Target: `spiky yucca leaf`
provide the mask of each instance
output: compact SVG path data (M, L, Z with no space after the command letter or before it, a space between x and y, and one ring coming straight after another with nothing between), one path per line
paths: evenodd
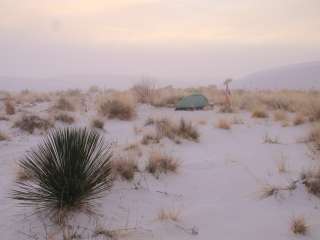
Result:
M111 167L111 153L110 144L106 144L101 136L94 130L70 128L65 128L51 131L41 144L37 148L26 154L25 158L20 163L20 165L27 175L31 177L31 181L23 182L18 180L16 189L13 189L12 198L20 201L21 204L34 206L38 210L44 210L54 214L64 213L74 209L85 207L92 206L92 201L103 196L103 193L111 187L112 180Z

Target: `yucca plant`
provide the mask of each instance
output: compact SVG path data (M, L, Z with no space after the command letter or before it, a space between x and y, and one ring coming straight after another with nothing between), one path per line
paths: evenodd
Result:
M65 217L72 210L92 207L95 200L103 196L106 190L110 189L112 181L111 164L111 144L105 144L103 137L93 130L72 128L64 128L62 129L52 130L39 146L35 149L31 150L19 164L20 166L30 178L30 181L17 181L17 185L12 194L12 198L20 201L21 204L35 207L36 211L46 211L60 219Z

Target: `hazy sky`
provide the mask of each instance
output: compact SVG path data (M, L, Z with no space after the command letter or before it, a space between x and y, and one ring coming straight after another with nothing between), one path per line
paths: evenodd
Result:
M320 60L320 0L163 0L16 0L0 0L0 76L49 77L64 75L93 75L116 74L141 76L142 75L154 76L158 79L172 79L172 81L191 82L197 80L213 83L227 77L238 77L254 71L266 68L300 62Z

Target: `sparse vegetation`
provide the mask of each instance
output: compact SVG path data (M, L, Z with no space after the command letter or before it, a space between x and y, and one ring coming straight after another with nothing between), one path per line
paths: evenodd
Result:
M75 122L75 121L74 117L66 113L62 113L64 112L60 113L56 115L55 114L55 119L56 121L60 121L67 124L71 124Z
M302 180L308 192L316 196L320 197L320 169L318 168L314 168L316 169L312 169L302 174Z
M35 129L37 129L47 131L48 129L53 127L53 123L50 121L46 119L40 118L39 116L33 115L24 115L19 120L15 122L13 126L25 131L31 134L33 133Z
M309 134L309 139L314 145L316 149L316 150L320 150L320 123L317 123L316 125L315 123L311 130Z
M136 159L131 157L132 156L126 155L128 156L121 156L117 157L112 161L112 165L113 171L115 176L119 176L123 179L130 181L134 179L134 177L135 173L139 171Z
M8 136L5 134L1 132L0 133L0 141L3 141L8 139Z
M131 103L128 101L126 101L118 99L113 99L104 102L99 105L98 112L103 116L105 116L111 119L130 120L134 117L136 113L135 110L135 106Z
M74 111L75 109L74 105L66 98L64 97L60 97L57 101L55 105L55 108L62 111Z
M112 180L110 145L106 144L101 136L96 132L92 130L71 128L65 128L51 131L39 146L27 153L24 159L20 161L19 165L28 176L31 176L31 181L25 182L18 181L16 186L12 193L12 198L18 200L21 204L34 207L36 212L41 211L47 212L56 220L60 222L73 210L83 210L88 208L94 204L94 200L103 196L105 191L110 189Z
M177 172L178 168L180 165L179 161L167 154L162 153L158 151L152 151L150 155L146 168L147 171L152 174L156 176L157 176L162 173L175 172L173 173Z
M157 219L161 221L170 221L179 222L180 220L180 214L181 212L177 210L173 209L161 209L158 214Z
M6 101L5 102L5 111L7 115L14 115L15 113L15 107L12 101L8 100Z
M273 117L275 121L288 121L288 116L286 112L282 110L278 110L274 112Z
M148 133L150 134L145 134L142 139L141 142L141 144L145 145L154 144L158 144L160 141L160 137L158 135L152 134Z
M306 235L308 228L307 224L306 226L305 218L303 217L296 217L292 219L291 226L290 228L293 233L299 235Z
M224 119L219 119L216 125L217 128L228 130L231 129L231 125L228 120Z
M272 137L274 138L270 137L267 133L264 137L264 143L269 144L278 144L280 143L277 137Z
M91 125L93 128L102 129L104 128L104 121L101 119L96 118L91 121Z
M253 110L252 115L253 118L268 118L268 114L267 113L264 109L260 108L255 108L257 109Z
M155 85L153 81L147 79L143 79L142 81L134 85L132 89L139 103L152 103L154 98L155 90Z
M305 116L304 118L303 114L299 113L297 114L296 114L294 118L293 123L295 126L300 125L304 123L305 123Z

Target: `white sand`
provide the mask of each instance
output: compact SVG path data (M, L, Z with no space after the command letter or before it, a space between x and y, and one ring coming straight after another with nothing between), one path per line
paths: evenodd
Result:
M184 141L179 146L167 139L162 140L161 144L142 147L144 153L140 161L145 161L151 148L167 152L178 158L182 164L177 174L162 175L158 179L146 173L138 174L133 182L116 181L112 190L102 201L98 208L99 224L111 229L131 229L119 239L217 239L276 240L307 239L319 239L320 235L319 200L306 192L303 186L299 185L297 189L290 193L285 192L275 197L260 200L259 192L264 184L287 185L290 181L298 178L302 170L315 163L311 158L307 146L296 141L306 135L309 125L283 127L272 120L254 120L247 113L223 114L214 111L176 112L170 109L139 106L137 120L130 121L109 120L105 122L105 138L117 141L120 146L140 141L142 134L135 135L134 127L142 128L146 118L153 116L169 117L177 120L181 117L192 120L196 124L201 120L206 120L207 124L198 126L200 137L199 143ZM11 137L10 141L0 141L0 178L0 231L2 240L33 239L25 234L44 232L38 218L32 217L23 218L31 211L17 207L16 203L8 198L9 192L14 183L17 162L27 150L39 143L42 135L36 134L31 135L12 128L12 122L0 121L0 129ZM294 236L290 231L291 217L303 215L311 228L306 237ZM243 118L244 125L233 125L231 130L215 129L215 122L222 117L232 118L233 115ZM172 209L180 211L180 222L162 222L156 219L160 209ZM77 126L88 126L91 113L86 114L77 114ZM281 144L263 144L265 134L278 138ZM285 173L278 173L277 164L283 157L289 170ZM88 224L85 219L78 220L82 226L94 226L94 219ZM196 236L190 233L192 229L199 232ZM41 106L35 106L32 111L37 112ZM83 232L83 239L88 236Z

